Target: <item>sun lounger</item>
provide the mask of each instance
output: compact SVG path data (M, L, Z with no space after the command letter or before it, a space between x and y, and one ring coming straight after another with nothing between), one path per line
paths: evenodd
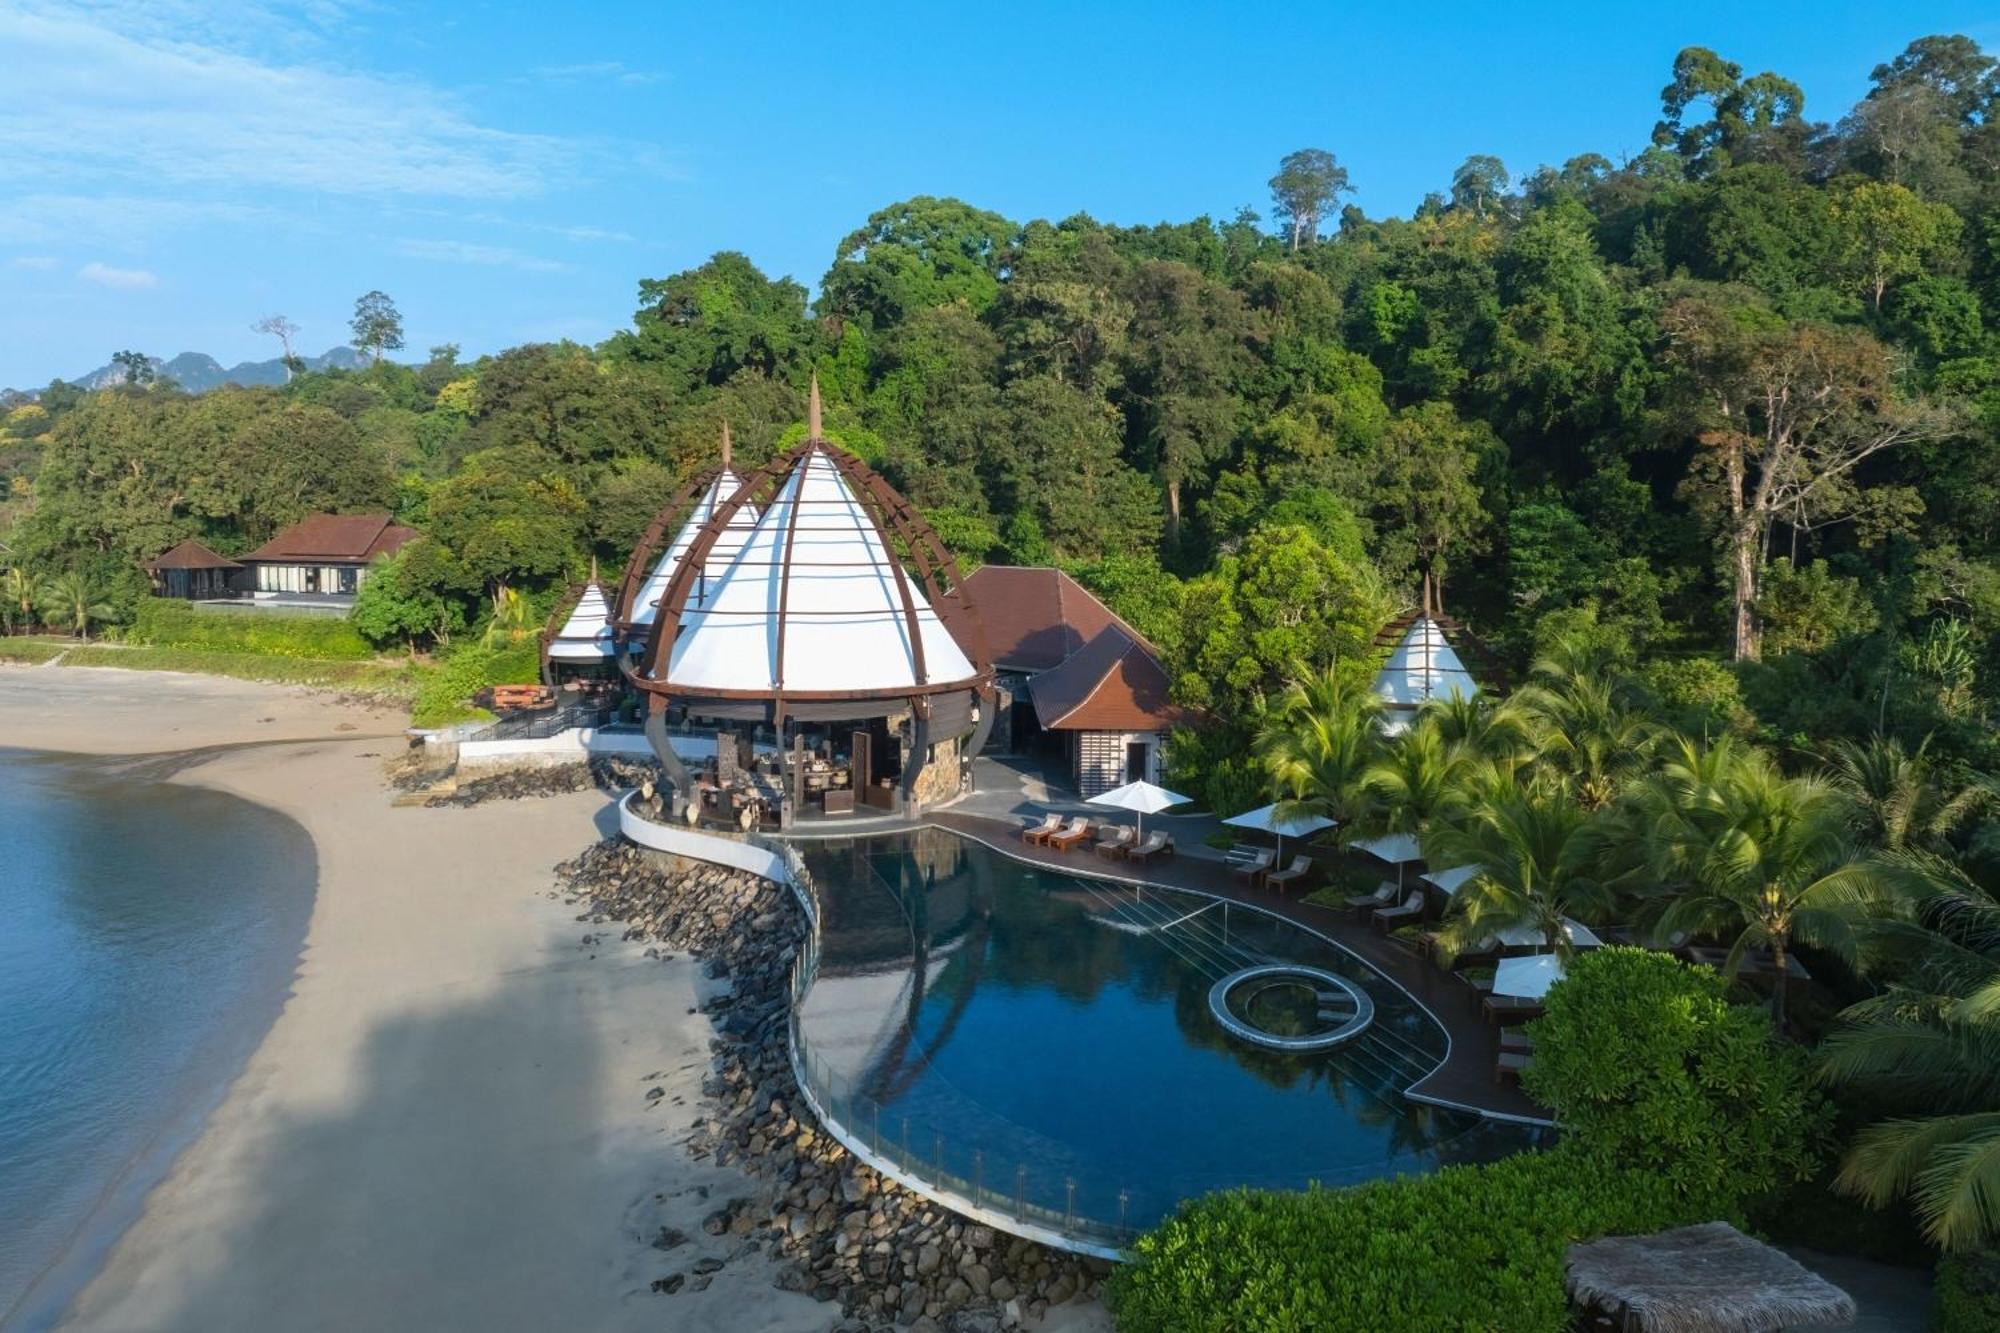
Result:
M1022 833L1023 840L1031 844L1041 843L1050 835L1059 831L1063 825L1063 817L1059 814L1052 813L1044 816L1042 822L1025 828Z
M1102 857L1113 858L1122 854L1130 848L1135 840L1135 831L1131 826L1121 825L1107 830L1093 845L1093 850Z
M1083 818L1074 818L1062 831L1048 835L1045 840L1045 845L1065 851L1075 848L1089 836L1090 828L1088 820Z
M1507 996L1487 995L1482 1002L1482 1007L1489 1022L1521 1021L1541 1017L1545 1009L1542 1000Z
M1156 856L1176 855L1171 835L1163 832L1155 832L1147 835L1144 842L1130 848L1126 853L1126 859L1144 863Z
M1530 1053L1503 1050L1496 1059L1496 1081L1503 1081L1508 1077L1519 1078L1520 1074L1533 1065L1533 1057Z
M1501 1031L1499 1045L1502 1052L1530 1053L1534 1047L1533 1041L1523 1028L1506 1028Z
M1421 890L1412 890L1400 905L1378 909L1373 914L1374 922L1378 928L1387 932L1406 922L1420 918L1423 911L1423 895Z
M1267 851L1260 851L1254 858L1234 867L1234 873L1248 884L1255 886L1269 870L1274 860L1274 853Z
M1265 886L1275 888L1281 892L1288 886L1303 881L1312 871L1313 863L1309 855L1301 854L1296 856L1285 869L1268 873L1265 877Z
M1380 908L1387 907L1393 902L1397 886L1391 881L1384 881L1371 893L1352 895L1345 899L1345 905L1359 916L1365 916Z

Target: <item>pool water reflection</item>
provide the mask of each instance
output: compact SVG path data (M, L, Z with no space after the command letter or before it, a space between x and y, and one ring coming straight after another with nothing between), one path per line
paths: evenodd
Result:
M1535 1131L1407 1101L1400 1093L1442 1058L1447 1037L1419 1005L1356 959L1295 925L1188 894L1130 887L1027 865L940 829L800 847L819 895L823 931L818 978L798 1009L798 1033L816 1071L835 1091L833 1113L858 1138L890 1145L896 1158L979 1185L1004 1205L1020 1202L1113 1228L1150 1226L1187 1197L1235 1185L1298 1189L1313 1181L1336 1185L1502 1155L1535 1142ZM1208 993L1219 977L1272 960L1320 967L1354 981L1375 1000L1375 1022L1357 1038L1327 1052L1299 1055L1251 1046L1224 1033L1209 1010Z

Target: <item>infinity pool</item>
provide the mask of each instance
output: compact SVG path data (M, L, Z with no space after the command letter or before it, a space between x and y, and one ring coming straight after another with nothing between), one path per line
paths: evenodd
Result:
M1362 962L1305 931L1266 915L1182 893L1130 887L1030 866L940 829L868 839L801 845L822 905L822 952L818 979L799 1008L798 1029L812 1083L836 1121L893 1160L1004 1211L1038 1212L1044 1221L1112 1238L1154 1224L1187 1197L1230 1186L1344 1185L1457 1161L1488 1160L1533 1143L1535 1131L1409 1102L1400 1093L1441 1059L1447 1037L1423 1009ZM1362 987L1375 1002L1374 1022L1345 1046L1298 1056L1249 1045L1220 1029L1208 1006L1215 981L1242 968L1275 961L1326 968Z

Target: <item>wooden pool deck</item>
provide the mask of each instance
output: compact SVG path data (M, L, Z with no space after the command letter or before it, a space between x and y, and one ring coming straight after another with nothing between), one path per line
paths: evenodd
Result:
M930 813L925 821L974 839L1006 855L1065 872L1188 891L1262 910L1323 936L1357 956L1405 990L1437 1020L1449 1037L1449 1050L1442 1064L1404 1091L1413 1100L1470 1111L1497 1119L1548 1125L1550 1114L1510 1081L1500 1081L1495 1072L1499 1048L1499 1029L1485 1021L1477 990L1420 957L1406 945L1341 912L1266 889L1245 886L1222 859L1206 847L1136 865L1101 857L1086 848L1065 852L1026 844L1020 837L1024 822L944 810Z

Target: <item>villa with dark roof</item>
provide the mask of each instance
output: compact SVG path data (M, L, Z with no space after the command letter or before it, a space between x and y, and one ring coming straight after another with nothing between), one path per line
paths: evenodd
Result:
M371 563L378 557L392 555L419 533L383 513L350 515L313 514L275 534L269 541L239 559L249 573L246 583L255 603L297 608L303 605L350 608Z
M1059 746L1077 791L1086 798L1135 780L1160 781L1165 737L1183 714L1170 700L1168 675L1151 643L1068 574L1053 568L985 565L966 577L965 593L983 619L1002 702L994 744L1017 751Z

